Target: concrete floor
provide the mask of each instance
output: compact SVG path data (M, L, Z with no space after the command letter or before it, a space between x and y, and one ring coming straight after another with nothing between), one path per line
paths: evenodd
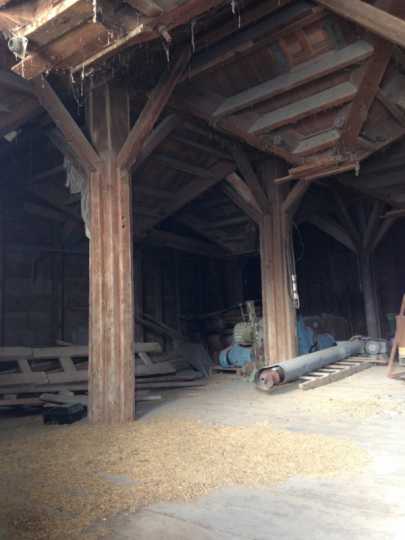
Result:
M233 378L217 377L207 388L179 393L176 398L163 406L165 412L197 418L210 423L233 425L248 424L271 418L273 425L291 430L347 437L367 450L370 456L369 467L359 473L341 474L335 477L314 479L294 478L272 489L249 489L238 487L216 490L208 496L190 503L158 504L132 514L119 515L104 523L94 525L107 540L215 540L319 539L338 540L403 540L405 536L405 386L403 382L388 380L385 376L385 368L375 367L350 378L319 389L303 392L294 386L283 388L271 395L260 394L248 383ZM160 414L161 407L143 413L147 416Z

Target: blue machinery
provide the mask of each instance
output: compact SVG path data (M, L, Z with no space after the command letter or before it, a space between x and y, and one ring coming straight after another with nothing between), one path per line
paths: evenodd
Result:
M240 368L255 360L254 345L261 341L263 338L262 334L261 321L249 318L250 323L246 320L236 325L234 331L234 344L220 352L219 362L222 367L235 367ZM309 327L304 324L302 317L299 317L297 323L297 329L299 349L299 354L301 355L335 346L336 342L330 334L317 334Z

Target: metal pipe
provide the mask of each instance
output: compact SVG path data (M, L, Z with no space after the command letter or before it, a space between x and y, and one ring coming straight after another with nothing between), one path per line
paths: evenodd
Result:
M363 344L361 340L339 342L336 346L300 356L284 362L261 368L256 375L255 382L259 390L270 391L272 387L296 380L300 377L312 371L315 371L326 366L362 352Z

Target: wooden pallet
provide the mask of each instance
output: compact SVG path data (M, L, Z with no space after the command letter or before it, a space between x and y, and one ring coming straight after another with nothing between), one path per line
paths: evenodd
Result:
M343 379L373 366L371 361L367 361L363 358L351 358L334 363L299 378L299 388L303 390L313 389Z

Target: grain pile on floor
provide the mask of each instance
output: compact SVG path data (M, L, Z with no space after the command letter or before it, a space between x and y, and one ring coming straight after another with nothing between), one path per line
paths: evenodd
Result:
M84 424L67 427L45 427L39 424L28 432L22 427L9 434L0 444L0 475L7 498L2 500L0 519L3 524L8 520L12 528L8 538L62 539L93 538L91 531L84 531L91 523L116 512L136 508L160 500L189 499L206 493L212 488L228 485L271 485L295 475L326 475L362 467L368 458L365 452L351 443L339 439L274 430L270 425L258 425L247 427L230 427L209 425L182 419L160 418L114 428L94 427Z

